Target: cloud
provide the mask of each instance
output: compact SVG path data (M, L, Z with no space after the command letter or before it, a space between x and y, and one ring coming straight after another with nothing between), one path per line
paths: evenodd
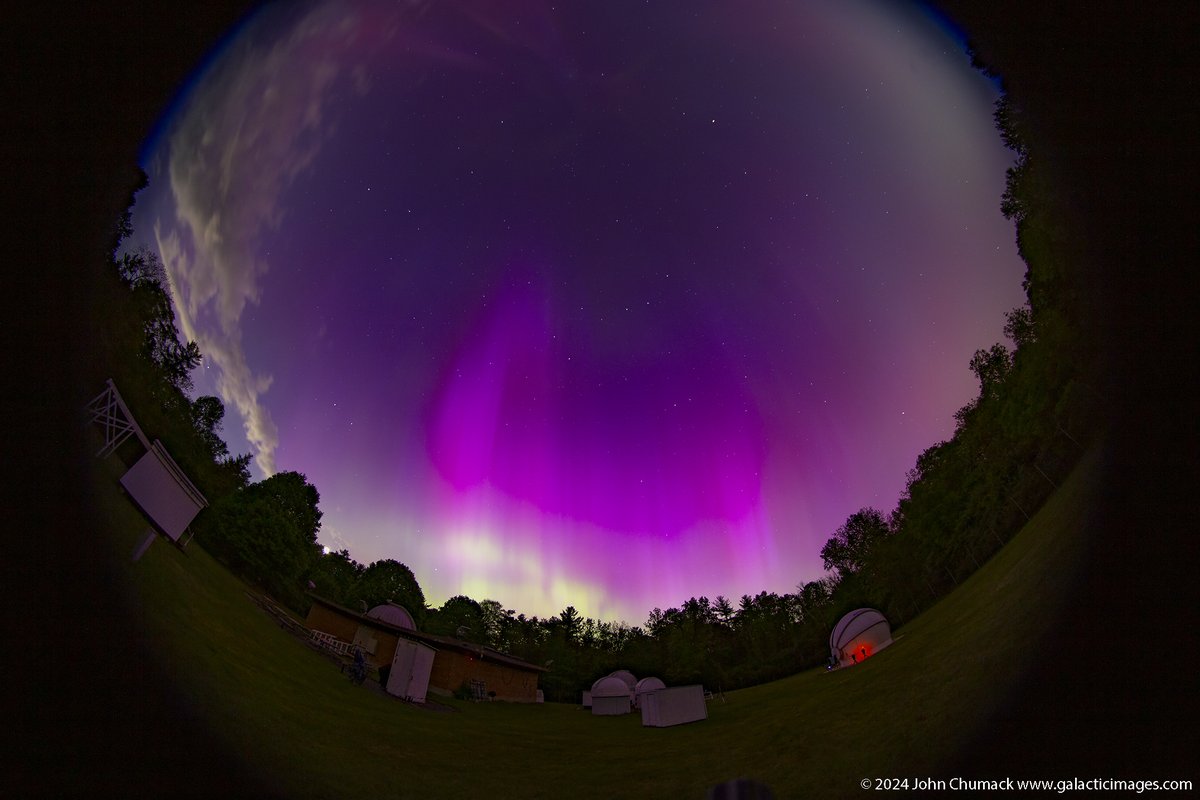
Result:
M265 399L273 378L250 363L244 348L242 318L247 306L262 302L262 278L276 266L258 247L265 231L279 228L286 214L284 196L289 186L314 163L336 130L332 100L343 95L361 97L371 91L369 60L383 49L406 51L411 59L434 58L468 67L474 57L429 39L428 31L411 23L429 10L422 2L399 6L354 5L329 0L292 19L296 6L270 7L239 32L191 92L160 150L152 155L152 182L166 180L173 210L168 219L160 217L153 228L184 334L199 345L210 368L215 368L217 390L225 404L237 409L257 464L265 476L275 473L279 434Z
M258 466L266 476L274 473L279 434L264 399L273 378L252 368L243 347L242 316L246 306L261 301L261 280L272 266L258 250L262 232L279 227L286 212L281 198L290 184L314 162L334 128L327 108L342 69L335 60L356 33L341 9L324 5L298 21L272 42L256 41L252 35L265 27L243 33L197 86L167 140L166 174L174 207L174 220L159 220L154 230L185 336L198 343L210 366L218 368L216 385L223 401L238 411Z

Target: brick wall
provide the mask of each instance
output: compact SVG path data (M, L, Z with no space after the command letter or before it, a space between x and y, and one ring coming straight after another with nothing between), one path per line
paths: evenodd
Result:
M516 702L536 702L537 674L488 661L482 660L477 656L446 649L439 649L435 657L430 677L430 686L454 692L465 682L480 680L485 684L485 692L496 692L495 699Z
M318 603L313 603L304 624L311 630L318 630L332 635L346 642L352 642L358 627L358 622L343 615Z

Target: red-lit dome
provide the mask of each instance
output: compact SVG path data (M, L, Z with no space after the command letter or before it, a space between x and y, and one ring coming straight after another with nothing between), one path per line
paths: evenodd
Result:
M832 656L843 666L857 663L869 657L892 643L890 625L884 616L877 610L868 608L861 608L846 614L835 626L830 638L830 648Z

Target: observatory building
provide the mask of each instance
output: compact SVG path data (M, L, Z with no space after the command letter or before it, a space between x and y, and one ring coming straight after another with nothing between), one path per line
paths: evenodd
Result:
M632 706L632 695L631 688L626 681L614 674L610 674L597 680L592 686L590 693L592 715L620 715L630 713Z
M847 666L860 662L886 647L892 643L890 626L886 618L877 609L861 608L846 614L835 626L830 637L831 657L841 666Z
M386 688L390 693L420 701L424 699L421 675L426 673L428 689L436 693L450 694L465 684L472 687L478 697L515 702L539 702L538 679L545 669L487 647L449 637L424 633L417 630L410 612L402 606L390 603L377 606L363 615L316 595L310 594L313 603L305 623L310 630L359 647L371 665L397 671L396 675L389 674Z

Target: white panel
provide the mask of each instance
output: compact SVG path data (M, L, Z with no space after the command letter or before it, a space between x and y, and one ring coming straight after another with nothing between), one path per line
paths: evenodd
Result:
M703 686L698 685L665 688L644 695L641 702L643 726L665 727L707 719L707 707L705 702Z
M407 688L412 672L415 650L414 643L407 640L398 640L386 686L387 693L404 698L407 694Z
M436 651L422 644L402 639L398 641L386 688L389 693L419 703L425 702L427 695L429 679Z
M658 703L655 692L644 693L639 702L643 726L658 726Z
M593 696L592 701L592 715L620 715L630 713L631 709L629 696Z
M146 452L125 474L119 481L138 505L162 532L174 540L178 539L198 513L207 503L162 447L156 440L152 449Z
M429 680L435 656L435 650L417 643L417 650L408 689L408 696L415 702L424 703L427 695Z

